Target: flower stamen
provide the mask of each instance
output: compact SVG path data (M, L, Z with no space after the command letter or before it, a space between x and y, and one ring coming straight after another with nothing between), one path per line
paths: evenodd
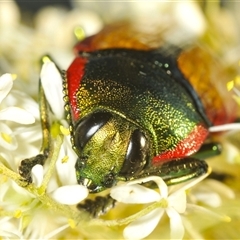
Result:
M69 129L61 125L60 128L61 133L66 136L68 136L70 133Z
M72 219L68 219L68 223L69 225L72 229L76 227L76 222Z
M7 143L11 144L13 141L12 137L8 134L3 132L2 131L1 136Z
M65 156L63 157L61 162L63 163L67 163L69 159L69 156Z
M14 217L16 218L20 218L22 215L22 211L18 209L18 211L17 209L14 213Z

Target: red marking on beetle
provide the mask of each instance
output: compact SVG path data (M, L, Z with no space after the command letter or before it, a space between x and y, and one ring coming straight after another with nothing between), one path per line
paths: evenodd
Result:
M80 57L76 57L72 63L71 64L66 73L68 88L68 95L71 109L72 113L73 120L78 120L80 114L80 110L77 104L77 93L80 87L81 81L83 76L85 72L85 66L87 62L87 59L85 58Z
M201 146L209 133L207 128L205 127L201 124L198 124L193 130L184 140L180 141L174 150L164 152L159 155L155 156L152 160L152 164L156 164L162 161L168 161L172 159L181 158L188 156L196 152Z

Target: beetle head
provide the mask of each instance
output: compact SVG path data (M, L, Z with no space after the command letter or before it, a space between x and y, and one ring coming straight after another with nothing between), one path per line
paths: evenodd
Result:
M112 113L104 111L98 111L90 114L85 117L76 125L74 133L74 147L79 157L76 164L76 171L78 183L87 186L90 192L99 192L116 184L117 181L122 180L127 180L135 177L147 165L149 157L149 144L144 134L132 123L122 117Z

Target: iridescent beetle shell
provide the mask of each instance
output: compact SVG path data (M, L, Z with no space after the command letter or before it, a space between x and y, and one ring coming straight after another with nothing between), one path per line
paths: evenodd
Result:
M227 104L227 109L221 97L223 93L214 87L212 82L217 72L214 60L209 54L198 47L189 47L186 51L171 46L171 55L168 47L152 48L131 35L127 30L123 36L122 25L107 28L98 34L86 39L75 47L77 56L66 72L64 89L73 146L78 156L76 170L78 182L87 186L91 192L98 192L110 187L120 180L128 180L150 175L159 175L170 184L179 182L202 174L207 171L207 166L204 161L192 159L187 157L198 151L208 135L208 128L213 124L219 124L231 121L233 117L230 113L232 104ZM226 95L227 100L232 101Z

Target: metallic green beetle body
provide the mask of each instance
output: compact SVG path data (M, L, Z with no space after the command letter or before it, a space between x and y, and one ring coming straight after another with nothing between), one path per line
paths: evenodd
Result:
M66 84L65 89L69 103L68 107L71 116L70 121L72 128L73 147L79 158L76 165L77 178L79 182L87 185L92 192L97 192L111 186L120 180L128 180L156 173L169 179L177 178L185 174L186 169L178 169L170 176L165 172L159 174L165 163L177 161L192 154L197 151L205 139L208 133L207 129L209 124L198 98L194 94L193 89L171 62L171 59L163 55L159 50L147 51L120 49L109 49L79 54L69 68L66 74ZM79 126L85 119L90 118L93 125L98 125L98 119L94 122L90 116L97 113L100 117L105 114L103 122L96 130L89 128L92 132L87 140L83 140L88 132L84 132ZM126 159L131 147L128 143L132 142L139 150L141 156L133 161ZM199 164L206 170L206 164L201 160ZM82 124L86 129L87 124Z

